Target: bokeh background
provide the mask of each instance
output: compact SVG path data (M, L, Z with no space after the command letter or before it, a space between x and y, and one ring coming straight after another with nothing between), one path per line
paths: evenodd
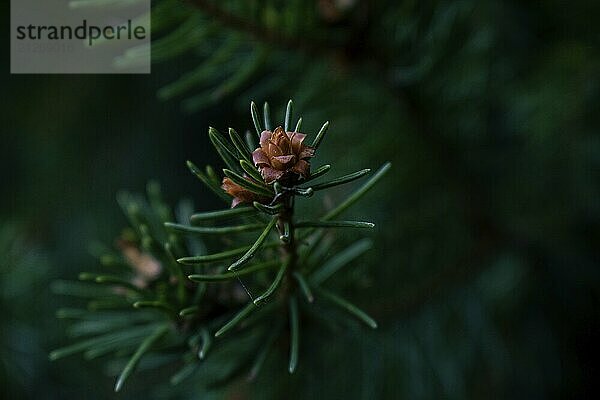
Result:
M1 77L0 212L0 398L64 399L111 398L113 381L99 366L74 357L51 364L47 352L65 343L64 324L53 315L67 301L50 290L54 279L76 278L78 271L94 267L87 245L95 239L110 244L126 222L114 200L118 190L143 191L149 178L160 181L171 204L185 195L193 198L198 209L211 209L218 203L185 168L185 160L219 165L207 138L207 127L250 129L249 100L270 101L274 117L282 119L287 98L293 98L307 133L315 133L325 119L331 121L330 133L319 156L340 174L393 161L393 171L354 213L376 220L375 250L354 267L362 289L345 293L379 319L380 330L360 331L311 343L310 355L303 355L296 389L284 398L367 399L594 398L599 359L594 351L599 329L600 165L600 4L592 1L377 1L343 0L245 2L168 1L159 2L153 20L156 38L153 71L151 76L22 76L9 74L9 3L1 3L3 54ZM288 379L283 372L244 392L250 398L281 398L281 385L269 385L269 380Z

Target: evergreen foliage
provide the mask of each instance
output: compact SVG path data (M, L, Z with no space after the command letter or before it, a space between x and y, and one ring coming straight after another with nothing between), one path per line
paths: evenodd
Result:
M245 370L252 379L256 378L272 346L289 343L288 373L295 373L299 363L303 325L312 323L316 314L327 320L321 309L329 307L340 311L372 328L378 327L376 321L357 306L326 288L325 282L371 247L370 240L359 240L336 251L333 241L324 241L329 229L374 228L374 223L359 221L341 221L335 219L362 198L391 168L387 163L356 190L319 216L295 215L296 197L311 197L314 192L349 183L364 177L369 173L368 169L329 180L313 181L322 177L329 169L317 168L316 174L287 172L271 182L267 179L265 169L258 161L250 162L261 149L251 152L255 140L250 132L247 143L230 127L230 141L215 129L209 128L209 137L225 165L223 184L209 165L203 171L188 161L189 168L208 188L220 196L226 192L235 198L231 209L191 214L184 203L177 209L178 222L172 222L174 214L164 202L158 184L148 184L147 200L121 193L119 201L130 223L117 242L121 254L105 249L97 249L100 261L107 272L81 272L78 282L58 283L58 291L86 300L88 309L63 309L58 312L58 317L75 320L68 330L75 343L51 352L50 359L55 360L77 353L83 353L86 359L93 360L109 354L127 359L117 379L114 391L120 391L128 378L145 360L154 369L170 363L178 363L180 368L169 380L175 386L193 375L203 362L219 373L223 366L211 363L212 347L236 353L239 346L244 346L243 357L236 357L230 371L216 380L229 383ZM261 119L253 102L250 112L263 149L276 147L276 157L293 147L311 154L318 150L328 124L316 134L310 148L303 146L303 134L296 132L283 133L286 143L267 138L261 126L272 126L267 111ZM291 128L293 104L290 99L286 110L284 127ZM202 385L209 389L215 381L207 378ZM239 196L248 204L236 204ZM231 196L223 199L231 204Z
M333 121L324 141L311 142L327 165L313 164L312 176L335 177L390 159L394 171L342 219L376 222L373 239L355 239L363 230L329 227L306 260L312 266L324 261L311 278L293 272L297 296L280 309L283 319L269 325L255 313L278 302L277 295L218 338L211 337L249 303L238 277L256 299L277 281L277 268L259 264L283 235L271 233L251 260L236 271L225 270L251 248L270 218L281 210L259 202L229 211L194 214L184 201L171 218L152 207L152 195L146 200L130 195L121 198L127 214L156 221L142 231L136 219L122 237L159 261L169 241L183 245L172 247L160 276L139 295L131 286L112 292L111 287L127 285L135 274L129 266L110 263L124 255L111 249L95 249L103 269L81 277L91 281L54 283L54 292L93 297L90 311L86 299L74 304L81 314L58 314L62 317L99 317L115 310L101 310L105 297L123 302L116 314L139 317L121 325L147 331L82 369L74 357L51 364L53 374L31 385L18 368L7 368L12 386L59 387L60 394L35 392L35 398L102 397L105 380L93 372L100 364L111 377L135 370L119 395L137 398L342 398L346 399L447 398L591 398L598 368L592 349L597 335L599 281L597 253L600 226L598 112L600 58L597 50L600 3L582 0L568 2L324 0L313 1L153 0L153 78L142 83L121 79L9 81L6 90L15 110L4 111L15 134L5 141L0 183L14 182L0 202L30 217L29 226L54 234L53 275L65 276L83 264L77 253L89 236L84 228L116 229L114 216L89 186L126 186L149 175L160 175L168 193L194 190L172 166L185 154L195 161L214 160L203 149L209 141L220 146L229 179L257 175L249 161L230 157L244 147L245 131L192 135L190 124L247 126L247 102L267 98L279 105L292 96L305 117L296 130L319 133L323 119ZM211 291L232 299L219 313L223 318L206 330L184 331L175 321L201 321L191 295L205 283L207 288L201 306ZM319 200L331 210L354 184L318 191L314 180L296 190L298 215L310 215ZM11 320L29 310L29 327L45 321L44 335L55 345L61 345L50 312L30 312L50 303L38 298L35 304L2 300L2 311ZM120 99L126 87L137 99L150 85L166 110L180 105L193 116L176 115L166 130L159 108ZM193 169L200 179L228 203L215 169ZM252 117L265 129L271 118L287 122L282 110L256 109ZM2 355L12 366L15 352L2 328ZM349 299L380 325L375 331L363 327L370 319L338 299ZM150 48L137 48L118 60L124 67ZM184 302L177 293L178 271L201 282L184 279ZM14 273L7 280L38 281L33 274ZM197 207L212 210L211 200L197 195ZM224 227L239 245L221 241ZM62 101L44 101L48 93L60 92ZM78 334L77 327L87 321L78 319L68 333ZM177 326L166 332L152 322ZM118 122L106 125L106 114ZM172 376L177 386L163 384Z

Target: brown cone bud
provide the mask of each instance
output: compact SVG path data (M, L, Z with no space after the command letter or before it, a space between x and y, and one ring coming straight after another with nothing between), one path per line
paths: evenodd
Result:
M258 167L265 182L269 184L285 176L296 178L300 176L305 178L309 176L310 170L310 166L308 159L314 156L314 149L303 144L306 135L298 132L285 132L282 127L278 127L273 132L266 130L262 132L260 139L260 148L258 148L252 153L254 164Z

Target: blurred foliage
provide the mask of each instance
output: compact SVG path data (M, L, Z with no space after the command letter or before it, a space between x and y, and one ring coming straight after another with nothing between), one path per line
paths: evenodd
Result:
M1 148L1 216L15 216L45 246L52 249L52 265L64 276L86 264L83 242L98 235L107 240L122 225L111 197L120 187L137 188L150 177L160 178L172 200L189 193L204 209L215 205L191 185L181 159L216 160L205 150L209 144L201 126L244 126L248 100L282 102L292 96L304 114L306 131L319 130L312 123L328 118L335 122L321 154L342 173L390 159L396 167L390 184L376 190L370 212L378 226L375 256L353 271L358 289L345 293L375 316L382 328L374 334L351 330L341 331L335 344L315 341L313 357L295 376L275 382L263 375L256 384L232 386L229 396L257 392L252 398L270 398L285 390L291 398L473 398L488 397L535 398L592 397L598 362L591 350L598 332L598 282L600 143L598 136L600 6L597 2L437 1L187 1L180 21L156 31L153 77L7 77L1 77L10 105L2 108L7 136ZM98 397L92 375L83 387L76 373L46 376L47 397L64 398ZM185 117L178 114L179 98L185 110L198 112ZM160 104L152 98L158 88L159 97L177 99ZM180 33L176 47L167 38ZM36 316L32 326L44 326ZM58 396L56 386L68 391ZM103 389L113 382L99 382Z
M17 398L32 397L39 393L36 387L31 387L31 383L39 381L41 376L48 372L46 347L48 343L42 328L53 323L45 319L45 315L51 315L53 311L48 300L50 298L47 286L47 280L49 265L48 255L28 238L21 225L12 221L0 221L0 276L0 312L2 316L0 320L0 387L2 387L2 394L8 398Z

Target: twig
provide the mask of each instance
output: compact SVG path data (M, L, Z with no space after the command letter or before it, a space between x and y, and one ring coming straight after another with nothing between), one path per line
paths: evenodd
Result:
M310 53L326 53L335 49L337 45L315 40L317 39L305 40L304 38L285 36L275 31L269 30L244 18L238 16L223 9L214 2L207 0L188 0L188 2L219 23L233 30L243 32L247 34L256 40L282 48L290 50L296 49Z

